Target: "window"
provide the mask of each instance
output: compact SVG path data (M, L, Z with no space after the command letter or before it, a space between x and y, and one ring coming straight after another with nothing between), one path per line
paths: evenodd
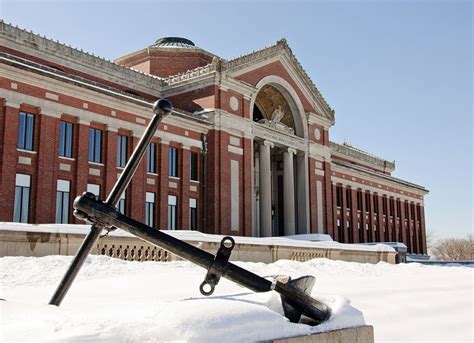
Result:
M382 204L383 214L386 215L387 215L387 202L388 200L386 196L383 196L382 199Z
M18 131L18 135L17 148L27 150L33 151L34 123L34 115L29 113L21 112L20 113Z
M394 198L390 198L389 203L390 212L390 216L392 216L393 218L394 214L394 210L395 206L394 202Z
M70 186L70 181L64 180L57 180L56 204L56 223L69 223L69 208Z
M343 242L343 230L340 219L337 219L337 223L338 237L338 242Z
M352 198L351 194L352 194L351 188L346 188L346 207L347 209L351 209L352 207Z
M146 168L147 172L152 173L156 173L156 144L154 143L149 143L146 154L146 164L147 162Z
M95 195L95 196L100 197L100 185L96 184L87 184L87 192L89 192Z
M342 205L342 190L341 186L336 186L336 203L337 207L341 207Z
M379 206L378 201L378 197L376 192L374 195L373 193L373 200L374 208L374 212L378 214Z
M409 217L409 208L408 201L405 201L405 214L404 212L405 218L407 218Z
M154 225L154 216L155 198L155 193L150 192L146 192L146 225L153 227Z
M370 203L370 194L371 193L367 192L365 194L365 210L366 212L370 212L371 208Z
M101 155L102 131L97 129L91 128L89 130L89 140L88 155L88 159L90 162L101 163Z
M366 223L367 240L367 242L372 242L372 230L369 230L369 225L370 224Z
M346 222L347 228L347 234L348 240L346 240L350 243L353 243L353 236L351 230L351 225L350 221L348 221Z
M123 135L117 135L117 166L120 167L125 167L127 160L127 145L128 137Z
M169 195L168 198L168 230L176 230L176 226L177 212L176 213L177 205L177 197L173 195Z
M400 218L401 216L401 203L400 199L397 199L396 203L397 205L397 218Z
M28 221L29 206L30 190L30 186L31 176L24 174L16 174L15 192L14 209L14 216L13 221L18 222L27 223Z
M118 211L122 214L125 214L126 202L126 195L125 190L121 195L118 203L117 206Z
M193 198L190 198L189 201L189 217L190 215L189 222L189 226L190 230L197 230L197 200Z
M198 181L198 153L194 152L190 152L190 179L196 181Z
M176 177L178 177L178 158L177 149L173 147L169 147L169 157L168 161L169 165L169 176Z
M362 190L358 189L357 192L357 210L361 211L362 209Z
M61 121L60 124L59 148L59 156L71 158L72 156L72 144L73 128L73 124L68 122Z
M363 230L361 229L361 225L358 221L357 225L359 240L359 242L363 242L364 241L363 236Z

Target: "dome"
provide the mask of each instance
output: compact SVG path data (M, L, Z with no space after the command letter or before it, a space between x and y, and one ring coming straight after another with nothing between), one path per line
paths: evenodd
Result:
M192 41L185 38L179 37L162 37L164 38L159 38L151 47L168 48L166 47L173 48L196 48L194 43Z

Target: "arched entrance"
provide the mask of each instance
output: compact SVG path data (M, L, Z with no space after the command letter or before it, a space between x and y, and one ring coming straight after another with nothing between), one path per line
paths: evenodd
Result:
M302 106L291 86L279 78L271 77L273 79L262 85L252 100L252 112L254 139L254 235L264 237L290 235L309 232L309 209L307 179L307 147L304 143L307 132Z

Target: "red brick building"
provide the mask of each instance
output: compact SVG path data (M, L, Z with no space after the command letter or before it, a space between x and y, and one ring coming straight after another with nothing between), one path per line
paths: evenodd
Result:
M327 233L340 242L398 241L406 243L410 252L426 254L424 206L425 188L393 177L394 163L371 155L349 145L330 142L329 131L334 122L334 113L297 60L284 39L274 45L230 60L213 55L183 38L160 39L155 44L112 61L107 60L1 22L0 27L0 162L0 221L20 221L34 223L77 223L71 212L73 196L88 190L106 198L152 115L151 103L161 96L170 99L177 110L161 124L142 164L120 203L120 210L137 219L163 229L194 229L211 233L252 236L271 236L301 233Z

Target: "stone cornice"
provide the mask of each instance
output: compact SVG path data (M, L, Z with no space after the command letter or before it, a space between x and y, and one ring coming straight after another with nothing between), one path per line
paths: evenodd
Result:
M348 170L352 170L358 173L361 173L377 179L382 179L392 183L391 186L396 188L405 187L405 191L406 190L413 193L415 188L419 195L425 195L429 193L429 190L422 186L400 179L396 178L392 176L379 173L373 171L359 166L354 165L350 163L333 159L331 163L332 167L333 171L338 169L333 167L339 167Z
M338 144L330 141L330 146L331 150L334 155L360 162L374 168L383 170L389 172L393 172L395 168L395 163L393 160L392 162L378 157L346 144Z
M160 90L163 85L162 81L159 77L150 75L127 67L122 66L106 59L53 40L11 25L0 20L0 37L2 45L16 49L24 50L29 54L33 53L41 57L45 56L49 59L54 58L55 63L70 67L64 62L71 61L73 64L73 69L79 68L79 71L105 79L109 81L121 84L131 84L139 85L136 90Z
M321 103L331 120L334 121L334 111L328 104L311 79L301 65L288 45L286 39L280 39L276 44L242 55L230 60L222 62L222 70L232 70L237 69L247 64L256 62L256 61L267 58L271 56L286 51L287 55L302 79L315 95L315 96Z
M195 68L196 69L189 70L184 73L180 73L176 75L173 75L163 79L163 83L170 88L177 85L184 83L209 75L213 73L217 70L217 63L218 65L217 59L214 59L213 62L204 66Z

